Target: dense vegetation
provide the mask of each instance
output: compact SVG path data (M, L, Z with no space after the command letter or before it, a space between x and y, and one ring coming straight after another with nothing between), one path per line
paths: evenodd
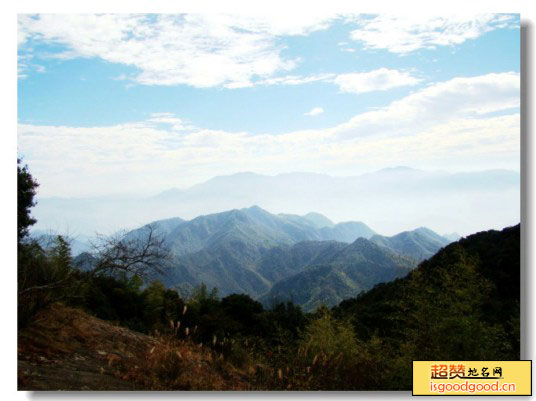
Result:
M19 168L19 192L24 191L26 196L19 196L19 230L18 291L19 325L21 329L31 324L36 312L52 303L60 301L134 330L151 334L160 333L170 338L207 346L231 364L246 371L251 388L267 390L287 389L298 390L409 390L411 385L411 361L415 359L458 360L496 360L519 359L519 328L520 226L479 233L447 246L406 276L391 282L377 285L373 289L330 309L321 306L312 313L304 313L300 307L290 302L275 304L269 309L245 294L231 294L220 298L216 290L200 284L187 297L131 267L141 266L137 258L131 265L133 239L108 242L96 263L103 269L87 271L74 268L68 242L60 235L47 250L27 238L27 229L34 221L30 215L36 184L26 168ZM378 252L379 246L363 239L360 257ZM155 254L142 252L135 255L142 257ZM387 257L384 263L393 263Z
M340 318L351 318L358 339L365 342L381 341L381 353L386 360L378 361L391 379L383 388L409 388L411 376L411 363L412 359L427 360L515 360L520 358L520 247L520 225L500 231L491 231L475 234L450 245L428 260L424 262L406 278L379 285L372 290L354 299L344 301L334 309L334 315Z

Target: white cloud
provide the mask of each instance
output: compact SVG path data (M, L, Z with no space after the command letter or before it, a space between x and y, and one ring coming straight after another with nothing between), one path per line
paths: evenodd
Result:
M392 103L387 107L357 115L347 122L338 126L338 132L341 137L352 137L358 135L381 135L386 132L396 132L400 135L405 134L410 134L421 128L458 118L478 118L484 114L518 108L520 104L520 77L518 73L510 72L507 73L495 73L472 77L461 77L438 83L429 86Z
M411 52L422 48L431 49L441 46L459 45L467 40L475 39L487 32L497 29L518 26L518 17L514 15L496 14L488 14L472 16L453 15L447 16L428 17L417 14L400 17L399 16L381 15L367 18L360 16L353 20L359 25L357 29L351 32L351 39L362 42L367 49L385 49L391 52L402 54Z
M155 191L174 186L186 186L219 175L251 170L269 174L292 171L312 171L336 174L354 174L357 169L371 169L388 165L414 165L416 161L429 168L477 169L516 166L519 162L520 137L519 94L519 73L502 73L458 78L428 86L381 109L359 114L343 124L325 129L298 131L275 135L218 131L192 127L188 130L175 130L173 126L184 124L183 120L169 113L155 114L143 122L105 127L77 127L18 125L19 150L41 184L42 195L75 196L140 190Z
M295 85L318 81L329 81L335 74L320 74L303 77L290 75L278 76L295 68L301 60L283 56L283 47L278 40L282 36L302 35L328 28L333 21L342 17L338 15L289 14L257 16L212 14L171 15L112 14L84 15L66 14L18 15L18 42L21 56L27 58L18 65L22 78L30 67L28 61L33 55L32 43L41 42L63 45L63 50L54 50L53 57L67 59L79 57L94 58L135 67L139 72L122 77L146 85L172 85L183 84L201 88L215 87L242 88L257 84L272 85L276 84ZM351 39L363 42L367 49L385 49L397 53L407 53L418 49L460 44L494 29L509 27L518 22L516 16L498 14L469 17L450 16L430 18L416 16L403 18L382 15L371 17L346 14L345 22L357 24L358 28L351 32ZM351 52L356 51L344 41L338 43L343 51Z
M184 131L189 130L191 131L197 128L187 123L182 119L177 117L172 113L160 112L162 113L152 113L150 118L147 120L149 123L162 124L168 125L172 129L176 131Z
M257 81L256 84L267 85L300 85L315 82L322 82L331 83L337 85L342 92L355 93L360 93L376 91L383 91L398 87L415 85L421 81L421 79L414 77L409 73L392 69L382 68L366 72L337 74L330 73L307 75L309 76L292 75L288 75L281 77L269 78L261 81Z
M302 35L328 27L332 16L303 16L297 19L283 16L277 17L243 17L217 14L157 15L138 15L115 14L93 15L46 14L37 16L29 15L19 15L19 46L24 50L29 40L60 44L65 46L65 50L53 56L62 58L87 57L97 57L109 62L125 64L136 67L140 72L133 78L139 83L149 85L169 85L184 84L200 88L221 86L232 88L251 86L253 80L269 78L276 73L290 70L295 67L297 60L284 58L281 54L282 47L276 43L276 37L283 35Z
M324 74L315 74L307 76L290 75L262 80L257 82L257 84L266 85L300 85L309 83L322 81L331 82L336 75L331 73Z
M341 74L334 79L334 83L339 86L341 92L356 93L356 94L374 91L383 91L397 87L415 85L421 81L421 80L410 75L409 73L391 69L383 68L368 72Z
M304 113L304 115L311 116L315 116L324 113L324 109L320 107L314 107L308 112Z

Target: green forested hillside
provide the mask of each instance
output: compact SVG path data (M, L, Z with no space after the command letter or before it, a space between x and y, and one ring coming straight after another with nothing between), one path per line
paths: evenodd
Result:
M334 256L344 249L349 244L333 241L305 241L292 245L284 245L272 248L263 254L258 269L259 273L274 283L299 272L308 265L316 265L328 262L334 258Z
M255 298L260 297L265 304L269 304L291 300L309 311L320 305L332 306L344 299L354 296L378 283L405 276L416 264L412 259L398 255L363 238L358 239L352 244L330 241L304 241L291 246L283 245L267 249L260 248L248 241L230 237L209 248L177 258L177 264L171 264L166 271L165 277L167 285L177 285L186 293L202 283L206 284L209 288L217 288L223 296L232 293L245 293Z
M361 238L351 244L340 248L336 252L324 253L324 257L314 259L299 272L275 283L270 292L260 299L266 304L276 304L283 301L291 301L300 305L307 311L312 311L321 305L333 306L345 299L356 295L371 288L378 283L390 281L408 274L415 265L412 260L400 256L365 239Z
M385 382L392 389L411 388L411 359L426 360L519 360L520 297L520 225L499 231L490 231L478 233L451 244L423 263L406 277L389 283L381 284L356 298L344 301L333 311L339 319L351 319L356 333L360 341L381 344L381 354L377 356L385 369L385 375L392 378Z

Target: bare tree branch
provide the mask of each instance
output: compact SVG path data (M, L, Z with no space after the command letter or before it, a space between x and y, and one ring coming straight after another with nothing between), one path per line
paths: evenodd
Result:
M148 225L141 229L128 233L122 233L107 237L101 237L99 243L94 245L94 255L97 261L93 274L110 273L121 271L128 274L137 275L144 279L146 279L152 276L164 273L163 267L165 262L169 256L169 252L165 245L165 238L156 234L154 226Z
M36 291L47 290L61 287L62 286L67 282L69 277L62 279L55 282L44 285L29 287L25 288L22 290L18 291L19 296L29 292Z

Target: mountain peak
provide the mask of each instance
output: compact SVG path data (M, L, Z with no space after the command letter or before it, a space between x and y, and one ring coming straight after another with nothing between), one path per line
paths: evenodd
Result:
M446 239L432 230L426 227L420 227L412 231L415 233L416 233L427 236L428 237L433 238L437 240L441 240Z
M418 261L423 260L433 255L441 248L447 245L450 241L431 230L425 227L420 227L414 230L402 232L391 237L376 235L370 239L378 245L389 248L397 253L413 258Z
M365 238L361 237L359 237L350 245L355 246L369 246L371 243L373 246L377 246L377 245Z
M242 210L251 211L260 211L268 213L268 212L260 207L261 206L255 205L253 205L247 208L243 208Z
M453 233L447 234L443 234L442 236L448 240L452 242L455 242L461 239L462 238L458 233L454 232Z
M239 210L247 215L254 216L259 216L257 217L264 216L273 216L272 214L264 209L257 205L254 205L247 208L243 208Z
M434 231L426 227L422 226L411 231L416 232L429 234L433 234L437 235Z
M310 212L302 216L304 218L312 223L318 228L328 227L332 227L335 225L330 219L323 215L319 213L315 212Z

